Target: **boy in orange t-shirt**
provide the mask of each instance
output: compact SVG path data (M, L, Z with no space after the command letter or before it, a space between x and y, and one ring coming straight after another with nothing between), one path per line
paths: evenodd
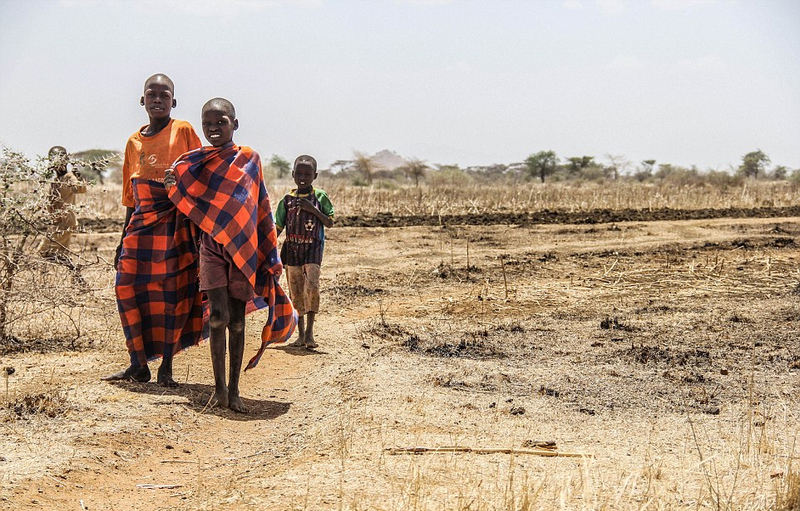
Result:
M202 313L196 318L198 310L202 312L199 289L195 289L197 266L190 223L174 209L163 186L165 172L179 156L203 145L189 122L171 119L171 111L177 104L172 80L164 74L156 74L146 80L140 103L148 114L149 122L128 139L123 167L123 183L122 204L127 208L121 240L117 248L114 263L117 268L116 290L118 306L131 362L127 369L107 376L105 380L131 380L146 382L151 377L147 361L163 357L157 380L162 386L178 386L172 377L172 356L181 350L200 341L197 325L202 329Z

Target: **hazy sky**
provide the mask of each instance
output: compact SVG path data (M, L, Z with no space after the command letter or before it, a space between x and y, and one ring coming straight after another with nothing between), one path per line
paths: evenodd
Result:
M560 156L619 154L633 161L647 160L722 169L738 164L742 155L760 147L775 163L800 168L800 2L793 0L554 0L550 1L386 0L227 0L0 0L0 143L34 156L57 144L74 151L97 147L123 149L128 136L148 121L139 101L145 77L164 71L175 80L178 105L172 116L190 121L199 130L200 106L213 96L227 97L235 104L241 126L234 139L268 156L274 152L288 159L305 152L317 156L322 167L359 149L370 154L386 148L433 163L471 165L518 162L538 150L552 149Z

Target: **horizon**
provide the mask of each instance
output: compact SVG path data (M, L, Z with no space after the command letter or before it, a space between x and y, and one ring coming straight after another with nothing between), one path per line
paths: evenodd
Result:
M736 169L745 153L762 149L775 165L800 168L800 30L800 3L787 0L744 2L732 0L568 0L530 3L457 0L389 0L378 2L303 0L227 1L223 10L209 0L119 2L108 0L0 1L0 105L8 122L0 132L0 144L34 157L56 144L75 152L96 148L122 150L129 135L148 121L138 102L145 77L163 71L175 81L178 104L172 117L189 120L199 132L199 109L209 96L228 97L236 105L240 123L235 142L255 148L265 158L274 153L290 161L298 154L310 153L326 166L339 159L351 159L354 151L374 154L384 149L434 164L465 167L515 163L538 151L553 150L561 157L590 155L601 163L609 153L637 163L649 159L678 166L714 170ZM157 36L158 50L145 55L139 46Z

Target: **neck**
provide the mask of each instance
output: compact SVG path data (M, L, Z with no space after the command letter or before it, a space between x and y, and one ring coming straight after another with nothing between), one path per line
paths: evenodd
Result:
M151 117L149 125L142 131L143 135L147 136L151 136L157 134L167 126L171 120L171 117L165 117L167 118L153 119Z
M308 186L302 188L298 188L297 191L299 193L309 193L312 191L313 187L312 185L308 185Z

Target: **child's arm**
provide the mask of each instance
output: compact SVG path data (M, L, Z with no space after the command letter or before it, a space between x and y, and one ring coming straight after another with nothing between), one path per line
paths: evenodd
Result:
M279 202L274 215L274 219L277 235L278 237L284 229L286 222L286 216L287 216L285 204L283 198Z
M309 200L305 198L300 198L297 202L298 207L302 210L314 214L327 229L333 226L333 219L325 214L321 211Z

